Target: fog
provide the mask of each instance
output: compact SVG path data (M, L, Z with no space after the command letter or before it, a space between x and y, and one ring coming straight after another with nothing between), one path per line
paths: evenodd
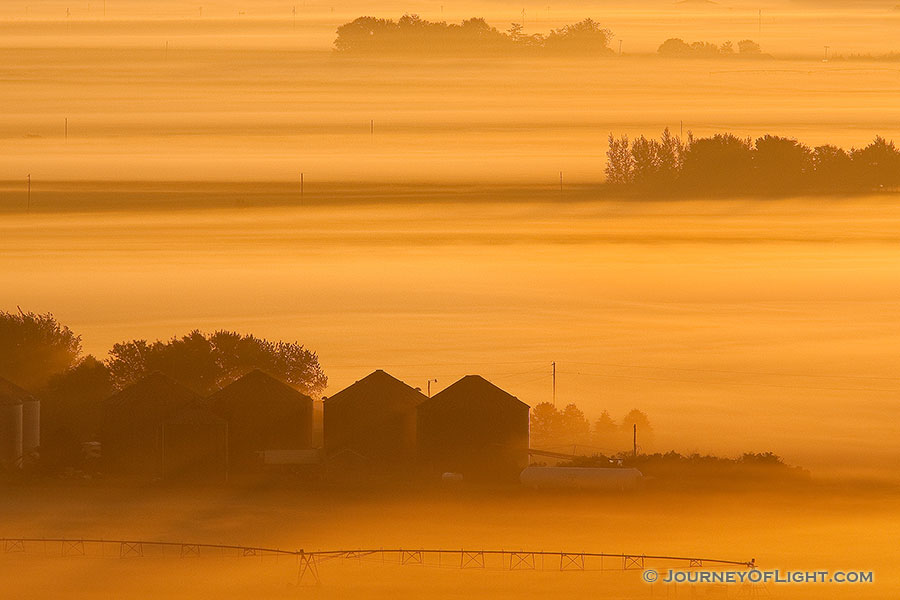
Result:
M603 408L619 417L635 406L649 413L657 435L651 450L740 452L771 450L818 472L895 469L898 464L896 347L900 333L896 302L900 281L894 237L900 214L890 198L645 202L546 201L558 192L496 191L493 202L456 190L456 198L381 200L373 204L335 203L341 192L308 197L303 205L262 208L208 208L201 211L7 215L2 223L2 289L15 291L15 302L38 311L50 310L85 337L85 350L101 356L116 342L137 338L162 339L194 329L231 328L276 339L297 339L319 352L332 394L376 368L383 368L415 386L438 377L437 390L468 373L481 373L530 404L550 400L550 361L558 363L558 403L575 402L595 418ZM237 199L224 188L216 188L223 203Z
M214 596L228 598L265 597L371 598L376 597L457 597L462 590L483 597L536 598L604 593L626 598L767 595L783 598L890 598L898 576L891 550L900 528L895 509L896 495L876 490L741 493L603 496L505 494L490 496L400 490L394 495L264 490L199 491L110 487L102 492L75 488L56 498L19 490L0 500L7 522L21 530L53 532L79 538L89 533L111 540L121 536L190 542L257 544L310 551L372 547L514 549L685 554L736 560L756 558L761 568L875 570L875 585L856 586L784 585L755 589L655 584L652 589L640 580L640 571L616 571L616 561L608 558L605 571L562 572L548 559L544 571L509 571L487 563L485 569L460 570L451 557L441 566L401 565L375 557L320 563L321 587L297 587L296 560L253 557L224 557L211 551L205 558L105 558L73 556L44 556L39 544L24 555L4 554L0 566L3 576L29 585L30 597L95 598L111 591L178 598Z
M900 574L892 561L899 531L895 486L900 470L900 247L900 206L895 192L844 197L625 199L601 193L608 134L775 134L851 148L899 130L897 60L845 59L853 54L891 54L900 13L887 4L756 3L524 3L525 32L540 33L590 16L612 30L614 57L349 57L332 51L336 27L364 14L395 19L407 13L456 22L479 15L501 30L522 19L523 5L497 1L415 5L392 2L292 3L48 0L0 5L0 310L50 312L83 337L84 351L103 358L113 343L225 329L303 343L318 353L331 395L380 367L413 386L439 391L463 375L478 373L532 406L551 399L551 361L557 364L557 405L576 402L592 421L605 409L618 419L634 407L648 413L655 436L638 438L639 451L724 454L771 451L812 472L813 482L794 490L666 491L651 489L623 495L545 495L516 490L482 493L408 489L360 492L232 487L193 489L47 480L0 491L4 535L130 538L318 549L399 546L658 553L749 560L770 568L875 570L870 586L781 586L768 592L783 598L891 598ZM24 597L226 597L517 597L676 597L676 590L641 583L640 572L477 572L347 561L321 565L322 588L297 590L295 563L209 558L197 562L28 556L0 555L0 577ZM717 43L753 39L771 58L665 59L655 49L671 37ZM725 591L684 588L677 595L721 594Z

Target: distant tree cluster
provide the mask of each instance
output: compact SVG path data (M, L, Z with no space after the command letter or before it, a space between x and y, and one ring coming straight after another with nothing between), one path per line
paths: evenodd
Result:
M760 45L752 40L747 39L739 41L736 49L732 41L727 41L719 45L713 43L700 41L689 43L680 38L670 38L661 44L657 51L661 56L688 58L714 58L736 55L754 57L763 56Z
M531 413L531 443L534 448L568 450L573 446L591 446L606 449L617 447L631 447L633 427L637 424L642 444L649 444L653 437L653 430L646 414L636 409L629 411L618 424L605 409L592 424L581 410L572 402L560 410L547 401L533 407Z
M717 134L711 137L695 138L689 134L686 143L666 129L659 140L640 137L630 140L625 136L616 137L610 134L606 171L607 183L613 186L628 187L659 193L706 191L730 194L761 193L840 192L865 191L889 189L900 185L900 151L893 142L879 136L867 146L846 151L831 144L811 148L792 138L768 135L753 140L729 134Z
M612 32L590 18L553 30L547 35L524 33L522 24L514 22L505 33L491 26L482 18L466 19L459 24L426 21L417 15L405 15L397 21L363 16L338 28L335 46L337 52L359 54L422 54L475 55L515 53L600 55L614 53L609 46Z

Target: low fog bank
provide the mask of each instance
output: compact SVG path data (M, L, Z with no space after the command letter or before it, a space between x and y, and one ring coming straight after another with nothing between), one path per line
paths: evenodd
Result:
M100 537L248 545L313 550L396 547L559 550L697 556L738 560L756 559L760 567L788 570L856 568L875 571L875 583L862 587L779 586L768 591L784 598L889 598L898 573L890 557L900 527L894 507L900 497L896 488L872 490L828 488L717 493L537 494L528 492L467 494L458 490L358 492L283 490L253 488L214 490L50 485L6 488L0 502L7 536ZM159 593L178 598L211 593L227 598L308 594L312 590L296 587L296 563L256 558L156 559L100 559L75 556L42 558L3 553L0 566L11 592L57 594L84 599L110 593ZM318 568L322 581L317 597L416 597L426 588L433 598L458 597L460 588L491 597L544 597L562 592L574 595L606 591L622 598L648 598L652 591L639 581L640 571L560 572L556 567L524 573L498 569L467 571L446 563L440 568L386 564L374 559L323 562ZM684 587L678 594L704 593ZM54 578L46 578L48 567L53 567ZM659 586L653 596L667 592Z

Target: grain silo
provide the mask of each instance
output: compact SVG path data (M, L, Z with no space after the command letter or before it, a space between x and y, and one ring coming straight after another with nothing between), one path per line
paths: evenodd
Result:
M22 389L7 380L0 378L0 467L9 468L16 468L22 466L23 448L23 404L25 399L29 398L29 394Z
M26 457L39 450L41 443L41 404L39 400L32 396L28 396L23 402L22 406L23 414L22 453Z
M306 450L312 446L313 400L286 384L259 370L254 370L231 383L209 397L207 403L212 410L227 421L229 429L229 444L230 460L234 470L251 469L260 464L262 451Z
M326 456L332 460L339 459L342 455L356 462L365 462L374 469L392 468L410 465L415 457L416 423L416 406L427 399L424 394L381 370L377 370L366 377L324 400L324 444Z
M417 444L419 465L435 475L446 472L460 473L467 479L503 481L514 481L526 466L529 441L529 406L478 375L468 375L418 406Z
M140 381L125 388L102 403L101 448L104 467L110 473L140 477L162 477L164 472L163 439L163 424L184 410L199 406L202 401L200 396L161 373L155 372Z
M195 482L213 482L227 480L229 471L229 431L227 422L207 408L198 406L190 406L165 419L161 426L161 469L163 478Z

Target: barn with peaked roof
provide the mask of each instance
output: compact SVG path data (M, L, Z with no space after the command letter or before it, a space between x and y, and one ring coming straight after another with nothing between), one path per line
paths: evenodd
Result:
M375 468L388 468L413 464L416 451L416 407L427 399L424 394L380 369L324 400L324 444L326 457L337 460L340 456L353 457L354 463L366 463Z
M161 373L154 372L110 397L102 405L101 445L104 467L109 473L144 478L155 478L183 476L193 478L202 473L201 479L217 478L227 471L227 423L204 407L202 398L189 389Z
M256 468L261 462L261 453L268 451L303 450L312 448L313 400L281 381L259 370L253 370L211 395L207 400L208 407L228 422L230 458L233 468L239 470Z
M480 376L468 375L417 406L417 435L418 461L421 467L434 474L448 472L461 473L466 479L485 480L515 480L526 466L529 443L529 406Z

